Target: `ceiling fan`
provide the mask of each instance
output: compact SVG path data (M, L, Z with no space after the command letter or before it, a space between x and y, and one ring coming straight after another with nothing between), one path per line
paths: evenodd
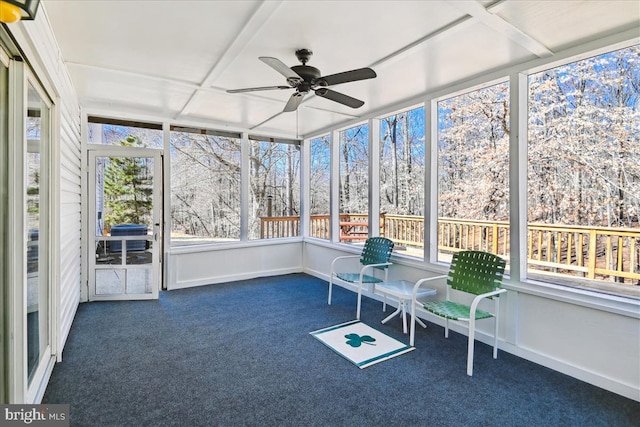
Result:
M373 78L378 75L370 68L362 68L329 75L323 77L319 69L306 65L313 53L308 49L300 49L295 52L297 58L303 64L289 67L277 58L269 57L259 57L259 59L284 76L289 86L281 85L227 90L228 93L236 93L269 90L295 89L284 108L283 112L290 112L296 110L304 98L310 91L314 91L316 95L353 108L358 108L364 105L363 101L327 88L334 85Z

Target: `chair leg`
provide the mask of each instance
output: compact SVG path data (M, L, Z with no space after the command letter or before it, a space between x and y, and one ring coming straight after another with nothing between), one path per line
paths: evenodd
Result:
M495 315L494 316L494 341L493 358L497 360L498 346L498 341L499 319L498 317L499 313L499 298L494 298L494 306L495 304L494 311Z
M472 377L473 371L474 346L475 342L475 320L472 315L469 323L468 346L467 369L467 375Z
M333 272L330 277L328 292L328 305L331 305L332 297L332 284Z
M359 282L358 286L357 305L356 320L360 320L361 306L362 286Z
M448 338L449 334L449 321L446 317L445 319L445 338Z
M416 320L415 309L415 305L412 301L411 311L411 315L410 336L410 346L414 347L415 337L415 324Z
M494 316L494 321L495 325L494 330L494 339L493 358L497 360L498 346L498 318Z
M404 299L399 302L399 306L400 304L402 308L403 332L405 335L407 332L407 326L406 311L406 307Z

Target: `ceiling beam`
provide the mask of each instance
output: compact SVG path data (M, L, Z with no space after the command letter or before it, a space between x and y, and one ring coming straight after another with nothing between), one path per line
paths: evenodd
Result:
M471 16L493 30L504 36L533 53L539 57L545 57L552 56L553 52L540 42L524 32L503 18L486 9L482 4L475 0L459 0L448 4ZM500 2L489 7L492 9L505 2Z
M390 64L413 53L417 49L423 47L424 44L434 42L445 36L450 35L452 31L464 29L464 22L471 22L472 18L467 15L434 31L378 60L369 65L372 69L385 66ZM280 116L283 112L280 112L264 120L251 128L252 129L258 128L264 125L270 121ZM337 111L323 110L355 118L360 117L357 115L351 115ZM301 102L305 103L316 97L315 94L310 94Z
M193 82L166 77L120 69L91 64L69 61L65 61L64 64L70 68L83 68L92 69L115 74L120 74L143 79L163 82L179 86L195 89L201 88L199 84Z
M376 61L370 65L371 68L384 67L410 55L416 50L420 48L424 48L424 45L428 43L433 43L441 39L441 38L450 36L455 31L459 31L465 28L472 20L470 16L466 15L408 44L386 56Z
M269 18L281 5L283 1L262 1L255 11L240 31L234 38L232 43L228 45L224 52L210 70L201 83L198 90L195 90L180 112L177 114L176 118L190 113L194 101L200 89L210 87L213 83L237 57L251 40L265 24Z

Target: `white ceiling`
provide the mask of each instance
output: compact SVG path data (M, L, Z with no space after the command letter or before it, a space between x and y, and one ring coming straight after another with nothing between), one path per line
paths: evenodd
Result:
M280 136L304 136L392 107L419 95L505 67L542 57L610 35L640 28L640 1L562 1L528 1L524 0L484 1L425 0L421 1L328 1L296 0L292 1L150 0L107 1L93 0L43 0L43 8L49 19L83 108L88 112L127 117L148 117L185 123L204 123L213 128L243 129ZM285 78L259 60L259 56L277 57L289 66L299 64L294 53L297 48L309 48L315 53L308 64L318 68L326 75L362 67L372 67L379 76L375 79L342 84L333 89L365 101L364 107L353 109L317 96L307 96L297 113L281 113L292 90L228 94L226 89L287 84Z

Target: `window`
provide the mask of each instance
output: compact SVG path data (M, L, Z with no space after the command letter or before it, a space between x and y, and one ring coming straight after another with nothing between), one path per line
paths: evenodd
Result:
M27 235L26 266L26 313L25 318L27 345L27 371L29 385L33 382L37 369L51 357L50 315L49 248L49 226L50 206L49 193L51 189L49 180L50 174L49 162L50 144L50 106L36 87L30 82L28 86L28 105L26 113L26 135L27 141L25 165L26 173L26 186L25 191L26 209L24 213Z
M88 116L88 144L98 144L117 145L133 147L164 148L162 126L158 124L136 122Z
M369 148L369 137L368 124L354 127L339 132L339 156L340 181L339 185L340 215L339 219L341 233L340 242L355 243L364 241L368 235L368 212L369 174L368 170ZM377 231L372 235L378 235Z
M450 262L452 253L462 250L481 250L497 254L509 260L509 84L502 83L447 99L438 102L438 153L437 157L438 195L438 254L437 261Z
M227 134L206 130L176 127L172 125L170 137L171 185L171 246L179 246L240 240L241 139L239 134Z
M528 158L528 277L550 282L590 287L607 292L628 293L640 283L640 85L640 45L631 47L529 75Z
M325 135L314 139L310 141L310 183L309 187L310 197L310 236L325 239L330 239L330 195L331 151L331 139L329 135Z
M421 107L380 119L380 206L382 235L393 240L396 245L394 251L422 259L424 252L424 197L425 151L424 138L425 132L424 121L425 109Z
M263 239L300 236L300 153L299 141L275 142L267 141L254 137L250 137L249 145L250 177L249 226L249 239Z

